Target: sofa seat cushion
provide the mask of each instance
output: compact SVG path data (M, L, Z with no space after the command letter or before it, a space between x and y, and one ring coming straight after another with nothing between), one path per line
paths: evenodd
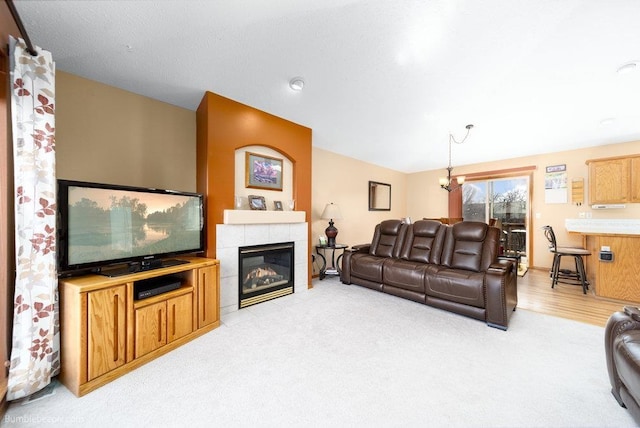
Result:
M613 345L615 350L614 357L618 372L620 378L635 401L640 403L640 330L628 330L618 336L615 340Z
M431 275L427 275L425 279L425 293L429 296L437 297L454 302L473 306L481 308L485 308L484 290L484 282L485 274L482 272L474 272L462 269L439 268L437 274Z
M354 253L351 257L351 264L350 266L351 276L362 278L371 281L382 283L382 272L383 264L387 258L375 256L369 254L359 253Z
M383 280L384 284L424 294L425 290L425 279L426 273L430 270L434 272L438 270L435 267L424 263L414 262L398 259L389 259L385 261L383 268Z

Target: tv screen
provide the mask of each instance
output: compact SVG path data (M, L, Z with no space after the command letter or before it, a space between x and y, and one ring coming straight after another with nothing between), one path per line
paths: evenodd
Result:
M58 269L60 275L89 270L102 274L102 268L112 265L125 263L129 265L122 273L133 271L152 266L161 268L161 262L154 263L150 261L181 254L202 252L204 248L204 230L203 195L195 193L64 180L58 180Z

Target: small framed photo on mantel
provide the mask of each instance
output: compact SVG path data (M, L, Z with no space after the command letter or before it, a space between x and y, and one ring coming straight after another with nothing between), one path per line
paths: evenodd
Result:
M283 206L281 201L274 201L274 210L277 211L283 211Z
M245 153L245 186L248 188L253 188L280 191L282 191L283 187L282 178L283 160L274 157L248 152Z
M250 209L253 210L267 210L265 200L266 199L262 196L250 195L248 197Z

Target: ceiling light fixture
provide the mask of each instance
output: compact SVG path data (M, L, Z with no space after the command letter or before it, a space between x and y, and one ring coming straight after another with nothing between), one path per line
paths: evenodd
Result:
M439 183L442 189L447 190L449 193L457 189L463 184L465 180L465 176L460 176L456 177L456 183L452 185L452 177L451 173L453 168L451 164L451 143L462 144L466 140L469 135L470 130L474 127L473 123L466 126L467 132L465 136L461 141L457 141L453 135L449 133L449 161L447 169L448 173L447 178L443 177L439 179Z
M305 83L302 77L294 77L289 81L289 85L292 90L297 91L302 91L304 87Z
M640 67L638 67L638 63L637 61L633 61L625 64L621 66L617 69L617 73L621 74L625 74L630 72L635 71Z

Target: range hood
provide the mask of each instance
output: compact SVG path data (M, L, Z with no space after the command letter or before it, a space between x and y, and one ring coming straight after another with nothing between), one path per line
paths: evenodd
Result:
M593 209L621 209L626 208L626 204L594 204L590 207Z

